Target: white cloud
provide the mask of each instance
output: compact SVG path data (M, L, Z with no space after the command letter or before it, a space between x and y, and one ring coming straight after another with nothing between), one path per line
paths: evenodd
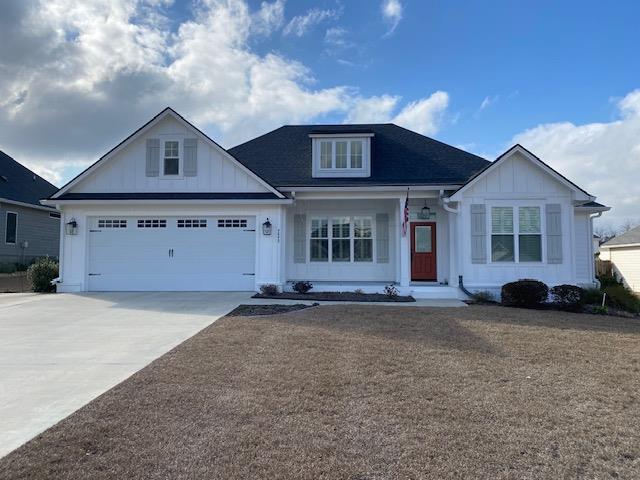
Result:
M283 31L284 35L294 35L299 37L303 36L306 32L314 26L326 20L339 18L341 11L330 9L323 10L316 8L310 10L304 15L297 16L293 17L285 27Z
M402 19L403 11L402 5L399 0L383 0L381 8L383 17L386 23L387 23L391 26L385 35L386 36L392 35L399 23Z
M425 135L434 135L440 127L449 102L449 97L447 93L442 91L437 91L428 97L412 102L402 108L398 113L394 115L400 101L400 97L388 95L377 96L363 99L357 99L346 119L346 123L380 123L391 122Z
M598 196L599 201L613 207L611 212L603 214L603 220L619 223L629 218L640 219L640 128L640 89L630 93L616 103L620 117L612 122L577 125L568 122L543 124L514 136L513 143L520 143L563 174L592 194Z
M264 2L253 12L244 0L200 0L192 18L183 21L172 34L170 28L171 0L25 0L4 5L0 23L3 41L0 46L0 148L58 184L66 181L72 172L88 165L167 105L172 106L225 145L230 146L287 123L309 123L325 115L369 117L369 121L394 120L393 112L400 108L398 97L382 94L371 99L363 98L355 88L339 85L318 88L310 70L304 64L275 53L258 55L249 46L252 35L262 35L280 27L282 1ZM425 99L403 108L397 116L408 127L433 132L435 106L421 109Z

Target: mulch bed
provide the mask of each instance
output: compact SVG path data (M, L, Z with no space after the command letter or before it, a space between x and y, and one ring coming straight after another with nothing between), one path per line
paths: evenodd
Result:
M312 305L305 304L285 305L241 305L226 315L231 317L240 316L253 316L270 315L287 313L301 310L320 305L316 303Z
M335 292L310 292L303 294L295 292L284 292L274 295L267 295L260 293L255 294L252 298L275 299L307 300L310 301L334 301L357 302L415 302L415 298L411 296L403 296L399 295L392 297L384 294L376 293Z
M640 478L640 322L628 319L551 311L479 306L449 309L363 305L330 305L272 316L223 318L0 461L0 478L25 479L348 479L488 478L492 479L587 478Z

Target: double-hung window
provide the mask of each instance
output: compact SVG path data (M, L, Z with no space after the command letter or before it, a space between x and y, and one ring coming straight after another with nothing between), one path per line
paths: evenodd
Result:
M16 244L17 238L17 224L18 214L14 212L7 212L6 215L5 243L10 244Z
M491 210L491 256L492 262L542 262L542 239L541 210L539 206L508 207L494 206ZM514 215L517 210L517 218L514 222Z
M180 173L180 164L179 145L179 141L175 140L168 140L164 142L163 172L163 175L168 176L178 176Z
M311 223L310 242L310 260L313 262L324 262L328 261L329 243L328 219L312 219Z
M311 218L310 245L310 262L373 262L373 222L371 217L346 217L318 218Z
M364 140L320 140L320 168L324 170L340 169L353 170L358 170L363 168L364 150L363 146Z

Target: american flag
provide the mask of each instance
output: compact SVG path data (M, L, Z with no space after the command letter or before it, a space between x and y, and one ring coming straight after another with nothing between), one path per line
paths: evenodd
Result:
M403 218L402 227L402 233L403 237L406 236L407 231L409 222L409 189L407 189L407 193L405 202Z

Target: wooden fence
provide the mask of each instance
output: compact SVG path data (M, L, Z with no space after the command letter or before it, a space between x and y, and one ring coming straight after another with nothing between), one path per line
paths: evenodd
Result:
M612 265L611 261L605 260L596 259L596 264L595 262L597 276L612 276L613 271L612 269Z

